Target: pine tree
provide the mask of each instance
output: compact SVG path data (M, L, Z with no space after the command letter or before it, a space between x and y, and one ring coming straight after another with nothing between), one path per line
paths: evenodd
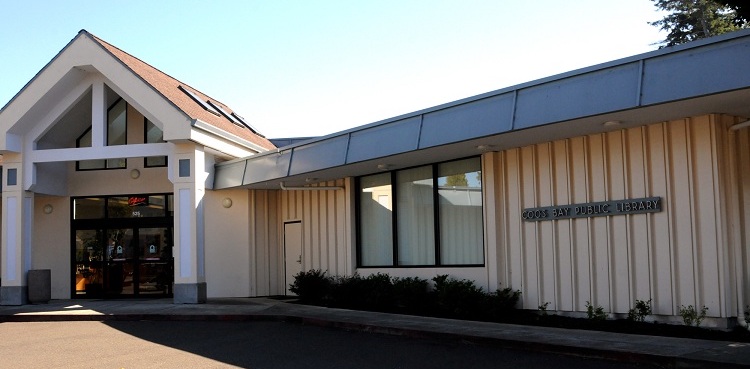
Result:
M657 9L670 12L660 20L648 23L668 32L666 39L660 42L660 47L672 46L733 31L747 27L747 21L737 14L736 7L728 5L721 1L707 0L653 0Z

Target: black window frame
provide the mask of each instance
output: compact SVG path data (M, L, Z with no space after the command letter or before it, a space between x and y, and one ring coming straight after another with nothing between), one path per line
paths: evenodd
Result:
M168 156L163 156L164 160L164 164L156 165L149 164L148 159L151 158L162 158L162 156L156 156L152 157L145 157L143 162L144 168L153 168L168 167ZM143 132L143 140L145 144L149 144L148 139L148 122L156 126L153 122L149 121L144 115ZM160 143L167 142L163 140L163 129L162 132L162 141L156 143Z
M114 159L96 159L84 160L87 161L103 161L104 165L100 168L80 168L80 161L76 161L76 171L88 171L111 170L118 170L127 169L128 165L127 158L120 158L125 161L123 166L109 167L109 161ZM106 121L107 130L109 129L109 112L119 103L123 100L122 97L118 97L118 99L107 108ZM125 145L127 145L128 125L128 108L129 104L125 100ZM80 140L88 133L93 130L91 125L76 139L76 148L80 148ZM109 146L109 133L107 132L107 146ZM92 146L93 144L93 135L92 137Z
M471 156L435 163L415 166L389 171L391 187L391 204L392 208L391 223L391 235L393 246L392 264L382 265L362 265L362 248L361 231L363 227L361 213L361 178L377 174L373 173L355 178L355 187L356 191L355 202L355 212L356 220L355 224L356 238L356 264L358 269L407 268L433 268L437 267L452 268L485 267L487 262L486 247L484 236L484 205L484 184L482 183L481 191L482 205L482 219L481 223L482 231L482 263L476 264L443 264L441 258L441 238L439 190L438 182L439 178L439 168L441 164L475 158L480 160L480 171L483 165L481 156ZM432 180L433 222L435 263L424 265L399 265L398 252L398 197L397 172L426 166L430 166L432 173Z
M103 195L77 196L70 197L70 212L69 217L72 224L88 226L90 224L96 225L100 222L110 221L114 219L121 221L127 222L131 219L173 219L174 217L174 193L168 192L158 192L154 193L133 193L125 194ZM134 197L152 197L155 196L165 196L165 215L150 217L112 217L109 213L109 198ZM96 198L104 200L104 215L100 218L75 218L75 201L79 199L86 199L89 198ZM173 208L170 213L169 206L170 202Z

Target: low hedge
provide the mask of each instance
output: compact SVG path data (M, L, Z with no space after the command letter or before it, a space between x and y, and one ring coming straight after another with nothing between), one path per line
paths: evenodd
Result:
M319 269L295 274L294 281L290 286L290 291L296 294L302 303L360 310L387 312L477 320L500 320L513 311L520 297L521 292L507 288L490 293L486 292L473 281L464 279L459 280L443 274L432 278L432 285L428 280L416 277L399 278L380 273L363 277L357 274L350 276L331 276Z

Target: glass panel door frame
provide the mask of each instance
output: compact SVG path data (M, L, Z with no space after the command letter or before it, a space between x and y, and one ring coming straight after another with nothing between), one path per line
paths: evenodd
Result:
M165 206L163 215L140 217L135 216L136 212L144 214L143 203L132 204L134 217L104 217L93 219L87 217L76 219L74 208L77 200L96 198L91 196L84 198L71 198L71 298L171 297L172 293L174 262L172 253L174 228L171 206ZM162 196L171 205L171 194L159 194L155 195L136 195L129 198L148 198L148 196ZM111 198L118 200L124 196L101 196L105 203Z

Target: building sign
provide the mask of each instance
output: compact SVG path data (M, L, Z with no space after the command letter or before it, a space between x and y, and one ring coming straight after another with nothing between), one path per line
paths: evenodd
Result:
M599 202L532 208L523 209L522 216L523 220L528 221L541 221L590 217L634 214L653 213L662 211L662 201L661 197L644 198Z
M128 205L131 207L148 205L148 199L147 197L135 196L130 196L128 199Z

